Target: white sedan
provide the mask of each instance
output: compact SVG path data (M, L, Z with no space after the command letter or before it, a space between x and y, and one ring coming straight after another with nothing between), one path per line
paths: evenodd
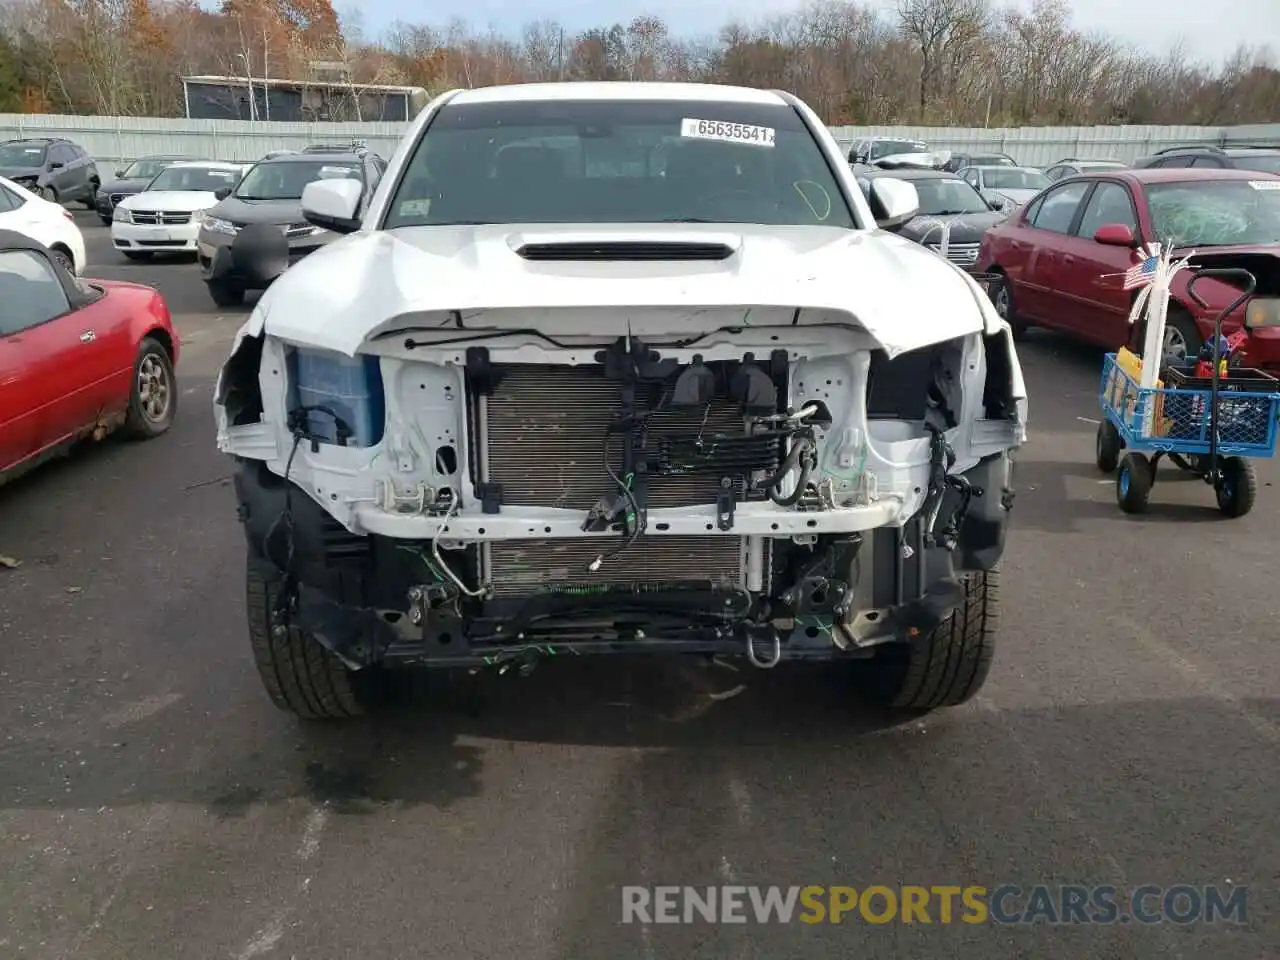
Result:
M51 250L54 256L77 275L81 273L86 261L84 240L72 214L58 203L48 201L7 179L0 177L0 229L11 230L36 240Z
M138 260L150 259L155 253L194 253L201 219L205 211L218 203L224 190L229 193L250 165L215 161L191 161L174 163L158 174L142 192L126 198L115 207L111 229L113 245L129 259Z

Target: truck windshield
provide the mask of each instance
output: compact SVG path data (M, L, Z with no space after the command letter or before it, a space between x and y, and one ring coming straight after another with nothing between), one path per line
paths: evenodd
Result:
M608 100L446 105L433 119L412 154L385 216L384 228L448 224L708 222L855 227L857 222L819 145L794 109L780 104Z

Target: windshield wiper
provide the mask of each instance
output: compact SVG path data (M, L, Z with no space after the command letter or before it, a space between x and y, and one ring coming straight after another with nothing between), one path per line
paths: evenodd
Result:
M293 200L300 199L300 197L271 197L247 195L234 195L236 199L255 201Z

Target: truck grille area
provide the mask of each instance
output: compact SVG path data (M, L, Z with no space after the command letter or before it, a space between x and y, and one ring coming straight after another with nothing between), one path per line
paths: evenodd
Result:
M625 586L640 591L674 581L684 581L735 587L741 583L745 561L743 538L728 536L688 537L641 537L615 558L604 563L598 571L590 572L587 567L599 556L615 550L620 541L613 538L501 541L489 545L490 584L495 598L517 597L551 590L590 592L593 586Z
M622 474L626 435L609 431L623 408L623 384L605 377L602 366L507 365L493 368L498 376L490 394L473 407L472 436L483 440L470 446L483 460L472 461L473 476L501 487L501 505L589 511L603 497L619 493L619 483L608 473ZM642 535L595 571L588 570L593 560L613 553L624 541L618 536L552 540L496 541L484 546L486 576L497 598L526 595L553 589L590 590L592 586L641 590L658 589L662 583L683 582L738 587L745 585L749 551L760 552L759 563L765 568L766 543L717 533L705 537ZM765 496L749 489L748 477L775 470L780 462L778 441L749 435L741 405L723 396L698 407L665 407L670 384L639 383L633 409L647 412L643 457L649 462L646 508L650 510L714 504L726 488L739 500Z
M623 437L608 435L609 425L622 406L622 385L604 378L598 367L506 366L493 394L487 400L486 431L489 482L502 485L504 504L587 510L603 495L616 491L617 485L606 470L606 441L610 467L620 469ZM737 403L718 399L703 408L659 410L650 417L647 448L656 456L673 437L703 438L709 447L717 435L745 436L744 420ZM719 475L714 471L651 476L647 506L654 509L714 503L721 488ZM637 402L657 407L663 387L658 384L642 384L637 393ZM744 483L734 482L739 498L744 494Z

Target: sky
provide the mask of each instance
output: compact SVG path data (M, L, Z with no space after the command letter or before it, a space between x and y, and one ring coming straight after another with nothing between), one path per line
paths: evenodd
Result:
M712 35L726 22L729 5L715 0L520 0L419 0L415 4L397 0L334 0L339 11L360 8L366 35L377 36L396 19L441 25L458 16L481 30L492 24L502 33L518 33L521 23L544 18L554 19L571 31L616 22L626 22L643 12L663 17L674 35ZM1077 28L1102 30L1127 43L1153 53L1165 53L1182 37L1192 58L1216 64L1231 54L1240 43L1269 44L1276 56L1280 56L1280 0L1232 0L1210 15L1211 4L1198 0L1069 0ZM738 7L741 18L749 21L806 6L805 0L756 0ZM1031 0L995 0L997 5L1030 8ZM871 5L892 13L893 0L864 0ZM1231 16L1219 15L1229 5Z

